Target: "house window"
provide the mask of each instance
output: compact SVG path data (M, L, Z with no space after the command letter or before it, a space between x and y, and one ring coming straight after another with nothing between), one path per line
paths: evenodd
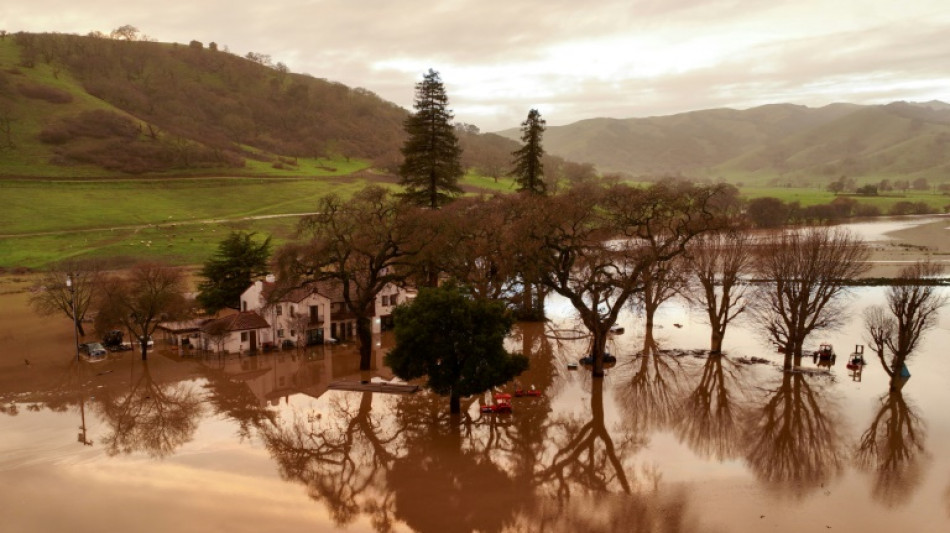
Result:
M295 318L295 306L291 305L289 308L289 316L293 318L294 316Z
M293 330L290 330L290 337L295 337L296 335L295 330L291 329Z
M278 316L282 316L282 306L278 304L276 307L276 315Z
M247 311L247 301L243 301L242 299L242 311Z
M282 329L278 329L277 334L278 338L283 338L284 336L284 330Z
M383 295L382 298L382 306L389 306L389 296L387 295Z
M249 339L249 332L245 331L242 331L240 335L242 343L243 342L247 342Z
M398 301L398 296L397 294L393 294L390 298L390 305L394 306L397 305Z

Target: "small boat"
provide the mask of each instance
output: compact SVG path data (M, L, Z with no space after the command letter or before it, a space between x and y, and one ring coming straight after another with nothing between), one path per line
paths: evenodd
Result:
M577 370L579 367L578 363L570 362L571 363L567 363L567 369L570 370Z
M625 332L625 328L619 325L614 324L609 330L609 334L619 335L623 334Z

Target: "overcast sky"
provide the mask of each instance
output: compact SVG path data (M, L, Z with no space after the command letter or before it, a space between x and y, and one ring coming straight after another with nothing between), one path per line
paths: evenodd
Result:
M85 34L96 29L105 33L129 23L151 38L169 42L212 41L240 56L252 51L269 55L292 70L370 90L408 109L412 106L414 85L430 67L440 72L458 121L476 124L485 132L517 126L534 106L552 126L603 116L622 118L667 114L716 107L746 108L768 103L791 102L815 107L834 102L877 103L939 99L950 102L950 0L536 0L256 0L9 0L0 9L0 30Z

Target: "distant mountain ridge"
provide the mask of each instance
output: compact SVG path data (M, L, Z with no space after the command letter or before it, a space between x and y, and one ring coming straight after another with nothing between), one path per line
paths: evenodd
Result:
M875 176L899 176L950 179L950 104L935 100L921 103L896 102L884 105L833 104L818 108L787 104L771 104L744 110L712 109L665 116L624 119L600 118L584 120L569 125L549 127L545 133L544 146L549 153L575 161L593 164L602 172L616 172L635 176L652 175L687 175L696 177L779 176L790 182L825 178ZM519 129L509 129L498 134L515 140Z

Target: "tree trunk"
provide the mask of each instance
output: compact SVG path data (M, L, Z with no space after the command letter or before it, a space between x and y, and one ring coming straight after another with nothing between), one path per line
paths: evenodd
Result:
M461 413L460 395L454 388L450 394L450 413L453 415L457 415Z
M359 340L360 362L360 371L366 371L371 370L372 358L372 337L371 318L367 317L359 317L356 324L357 328L357 335Z
M595 329L592 333L592 343L591 356L593 360L592 369L592 377L599 378L604 376L604 356L606 352L606 348L607 334L604 332L600 332Z
M140 358L144 361L148 360L147 359L147 348L148 350L147 342L140 339L141 353L142 357Z
M79 336L84 337L85 337L85 333L84 329L82 325L82 321L80 320L74 320Z
M721 354L723 338L725 336L715 327L713 327L711 337L710 350L711 354Z

